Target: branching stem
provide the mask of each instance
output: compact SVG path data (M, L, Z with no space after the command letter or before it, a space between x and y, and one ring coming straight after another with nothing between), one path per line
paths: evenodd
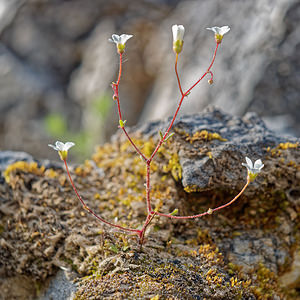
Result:
M150 177L151 163L162 144L165 142L174 123L185 97L188 96L192 89L209 73L212 81L213 76L211 69L214 63L219 44L217 42L212 60L206 72L184 93L182 89L177 67L178 63L178 54L176 54L175 65L175 72L181 97L176 110L166 131L158 143L149 159L144 155L131 138L125 128L125 122L122 118L119 95L119 86L122 73L122 59L123 53L119 53L119 69L118 78L116 83L112 83L112 87L114 92L113 99L116 100L119 119L120 127L129 141L136 151L139 154L146 165L146 194L147 216L142 228L141 230L127 228L110 222L97 215L94 211L87 206L85 202L79 194L74 184L68 168L66 160L64 160L65 167L70 181L74 191L75 191L77 197L85 209L91 213L92 215L105 224L123 231L138 235L140 244L142 247L146 230L153 219L156 215L176 219L192 219L205 216L230 205L239 198L251 181L248 178L247 182L237 196L227 203L214 209L210 209L206 212L200 214L188 216L175 216L171 214L166 214L158 212L152 210L151 203L151 192Z
M123 231L134 233L139 235L140 234L140 230L127 228L123 227L124 226L117 225L107 221L101 217L97 215L94 211L87 206L85 202L79 194L75 186L69 171L69 170L66 159L65 161L64 159L64 163L68 176L73 189L78 199L81 203L84 208L85 209L100 221L106 224L115 228L117 228Z
M206 215L209 215L218 210L220 210L230 205L238 199L246 189L250 182L250 180L247 180L247 181L243 188L239 193L238 195L237 195L230 201L225 204L213 209L209 209L209 210L203 213L195 215L187 216L174 216L170 214L166 214L157 212L156 214L159 216L162 216L175 219L192 219L202 217Z

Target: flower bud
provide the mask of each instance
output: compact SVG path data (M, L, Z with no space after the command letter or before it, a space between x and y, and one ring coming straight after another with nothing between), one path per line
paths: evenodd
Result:
M183 43L183 38L185 30L183 25L174 25L172 26L173 40L173 51L177 54L178 54L182 51Z

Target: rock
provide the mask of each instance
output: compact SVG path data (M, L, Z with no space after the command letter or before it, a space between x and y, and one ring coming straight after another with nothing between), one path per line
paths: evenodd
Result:
M72 281L69 277L66 271L62 270L60 270L50 282L49 286L44 294L38 297L38 300L54 300L52 299L61 300L69 300L73 299L74 295L75 290L76 292L76 287Z
M17 161L23 161L30 162L34 161L33 157L27 153L23 152L9 151L0 151L0 172L5 170L6 169L8 165L12 164Z
M184 116L175 121L172 131L176 133L172 138L180 143L180 149L178 153L180 164L182 168L182 182L183 186L186 191L202 191L228 188L229 189L238 189L246 179L246 171L241 164L247 156L254 160L261 158L265 165L261 175L257 180L259 184L254 183L253 186L256 191L262 191L265 187L261 183L267 178L268 182L273 184L275 188L289 188L291 184L296 187L298 181L296 177L297 168L293 164L289 166L288 163L294 159L296 164L299 159L299 151L300 139L295 138L288 136L279 136L268 129L255 113L248 113L242 118L228 115L213 107L209 107L201 114ZM151 122L137 129L138 133L143 135L157 137L160 130L164 132L170 122L170 118L160 122ZM278 172L279 165L274 165L274 160L273 156L281 156L285 162L282 162L282 168L291 175L289 182L281 182L278 177L271 175L274 171ZM250 191L254 189L249 187Z
M290 271L286 272L280 279L280 283L282 286L297 287L299 286L300 276L300 253L298 249L294 254L293 263L290 269Z
M75 297L83 299L94 298L152 298L156 297L181 298L236 299L284 299L290 296L299 296L299 275L297 271L299 242L299 174L300 170L299 139L291 137L279 136L267 129L261 119L255 113L248 113L242 118L229 115L213 107L200 114L181 116L173 125L174 136L164 143L151 166L151 205L163 213L169 213L177 209L179 215L194 215L225 204L236 196L245 183L247 174L241 163L246 155L254 159L262 158L265 168L240 198L227 208L195 220L176 220L155 216L152 225L148 227L143 248L139 245L136 236L124 234L100 223L78 201L63 169L49 163L32 168L25 164L5 175L9 180L0 180L0 232L1 236L0 259L0 286L18 285L21 289L15 290L0 288L6 300L22 292L33 297L37 295L36 286L46 287L43 299L68 299L75 289L74 284L60 270L73 271L76 286ZM92 158L93 163L87 161L82 165L70 166L70 172L81 196L89 207L107 221L122 224L128 228L140 228L145 220L147 211L144 193L145 164L138 156L129 142L117 133L110 143L98 147ZM128 128L128 132L147 157L159 140L159 130L166 131L168 120L148 123L139 128ZM16 280L23 275L24 282ZM280 284L288 284L288 289Z

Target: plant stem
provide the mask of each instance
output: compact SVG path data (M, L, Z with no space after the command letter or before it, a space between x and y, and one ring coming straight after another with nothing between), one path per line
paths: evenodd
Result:
M201 81L210 71L210 70L212 67L216 57L217 52L219 45L220 44L216 43L216 47L214 53L211 63L207 70L200 79L187 90L184 94L186 95Z
M120 106L119 91L119 85L121 77L122 71L122 54L123 53L119 54L120 59L119 64L119 70L117 83L114 83L113 85L113 89L116 97L117 105L118 110L119 120L122 120L122 115ZM141 152L130 137L125 128L126 127L121 127L121 128L131 144L142 158L145 161L147 161L147 159L145 155Z
M183 93L179 77L177 69L178 57L178 53L176 53L175 67L175 71L178 83L179 91L180 89L181 96L183 96Z
M65 161L64 159L64 163L68 176L73 189L77 197L85 209L88 211L95 217L100 221L108 225L121 230L133 233L140 235L140 230L134 229L126 228L122 226L114 224L105 220L101 217L97 215L94 211L87 206L85 202L79 194L75 186L69 171L69 170L66 159Z
M150 199L150 162L149 164L147 160L146 174L147 172L146 177L146 200L147 204L148 214L152 211Z
M150 162L150 164L153 159L155 155L168 135L173 125L179 111L181 107L184 97L187 96L194 87L209 73L210 73L210 69L211 69L215 60L217 51L218 49L218 44L216 44L216 46L212 60L207 70L198 81L194 84L184 93L183 93L173 117L169 126L163 137L159 142L149 159Z
M157 213L153 211L149 212L151 213L148 213L147 217L143 226L141 230L139 235L140 239L140 241L139 241L141 245L143 244L145 232L148 226Z
M152 211L150 193L151 189L150 180L150 169L151 163L154 157L163 143L166 139L174 123L182 104L183 100L190 92L207 74L211 74L213 76L210 70L212 67L215 60L218 47L217 43L212 60L207 70L200 79L195 82L186 92L183 92L179 76L177 67L178 63L178 54L176 54L175 67L175 72L178 84L179 89L181 94L181 98L169 126L167 130L157 145L155 149L151 155L149 159L143 154L130 137L127 132L124 126L120 126L129 141L134 148L146 163L146 192L147 216L143 226L141 230L137 230L124 228L120 226L112 224L104 220L98 216L88 209L90 212L103 222L107 224L121 229L127 231L133 232L138 234L140 239L140 243L142 246L146 229L154 217L156 215L165 216L165 217L181 219L194 218L200 217L211 213L227 206L234 202L243 192L249 183L249 182L245 185L242 191L232 200L226 204L222 206L216 208L208 212L193 216L173 216L169 214L165 214ZM117 82L112 85L114 92L114 98L117 102L117 104L119 119L123 121L121 112L119 94L119 85L121 77L122 71L122 53L120 53L119 71L118 78ZM70 179L73 187L75 191L77 196L81 202L86 209L86 205L80 197L75 188L70 177Z
M175 219L192 219L202 217L206 215L209 215L216 211L224 208L230 205L238 199L246 189L250 182L250 180L247 180L247 181L243 188L242 189L232 200L225 204L213 209L211 209L203 213L195 215L189 216L174 216L170 214L165 214L157 212L156 214L160 216L162 216Z

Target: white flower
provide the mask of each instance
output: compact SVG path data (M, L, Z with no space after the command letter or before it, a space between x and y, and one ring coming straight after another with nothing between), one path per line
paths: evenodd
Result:
M124 52L125 48L125 43L134 35L123 34L119 36L120 35L114 34L113 33L112 38L109 39L109 41L115 43L117 47L118 51L120 54Z
M51 144L48 144L48 146L52 148L57 151L58 151L59 154L61 159L64 160L66 160L68 152L69 149L75 145L75 143L71 142L61 143L63 142L57 141L56 140L55 146Z
M221 43L221 42L223 38L224 34L228 33L230 31L230 27L228 26L224 26L220 27L214 26L216 27L207 28L205 29L213 31L215 34L215 39L218 44Z
M173 40L173 49L175 53L179 54L182 50L183 42L183 38L185 30L184 26L182 25L174 25L172 26Z
M173 42L176 42L178 40L183 41L183 37L184 35L185 29L183 25L174 25L172 26L173 38Z
M261 160L261 159L256 160L253 166L252 160L247 157L246 158L246 162L248 163L242 163L242 165L246 167L248 171L248 177L250 181L253 181L260 172L264 165Z

